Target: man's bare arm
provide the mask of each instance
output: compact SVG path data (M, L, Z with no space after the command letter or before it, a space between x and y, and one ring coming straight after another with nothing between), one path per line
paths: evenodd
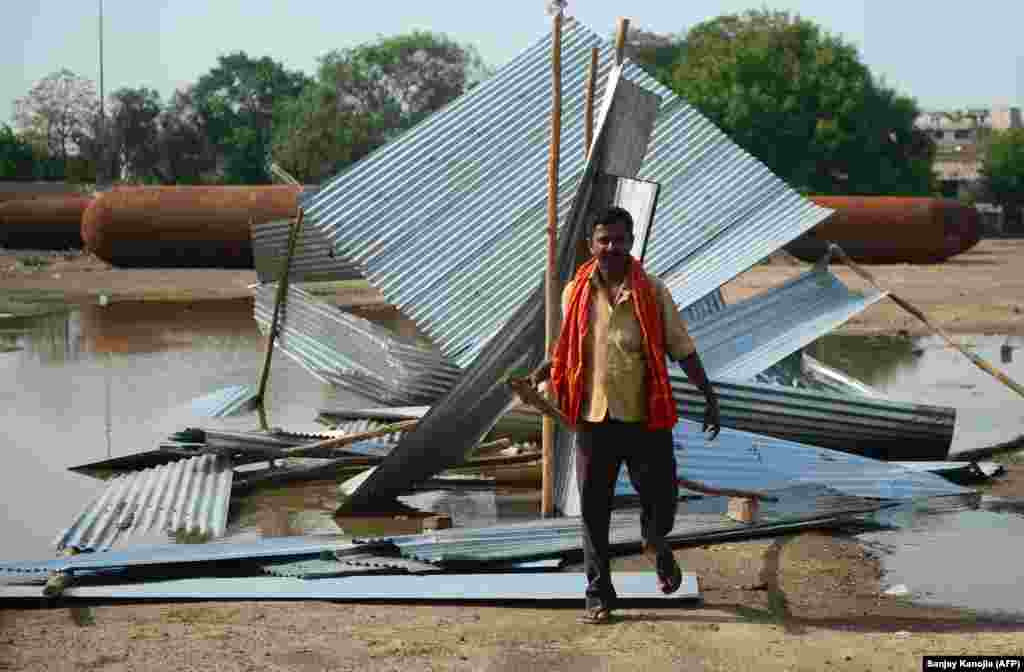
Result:
M693 384L706 396L706 406L703 425L703 430L709 432L711 441L716 438L720 430L720 412L718 398L708 378L698 354L696 351L680 360L679 364L686 374L689 380Z

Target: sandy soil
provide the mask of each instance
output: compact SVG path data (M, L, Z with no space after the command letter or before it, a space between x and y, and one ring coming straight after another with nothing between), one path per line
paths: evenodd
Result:
M765 540L676 549L681 565L699 575L704 602L687 608L623 610L614 625L594 627L577 624L578 605L571 609L495 606L428 606L269 602L123 605L88 608L0 609L0 670L347 670L596 670L917 670L924 654L1024 654L1024 619L994 620L960 610L923 607L885 595L880 560L853 539L839 532L811 532ZM196 300L250 296L247 286L256 280L255 272L206 270L120 270L83 255L0 252L0 310L55 301L131 300ZM1024 241L988 240L961 256L936 266L871 266L877 278L952 332L1024 333L1024 275L1017 268L1024 255ZM853 333L919 333L923 327L888 301L853 319L843 330ZM731 302L784 282L805 269L778 259L749 271L725 287ZM375 305L380 296L365 286L350 284L320 288L341 305ZM1011 464L1010 475L990 488L994 495L1020 497L1024 489L1024 466ZM648 569L642 558L617 558L616 569ZM837 274L855 288L865 284L842 268Z

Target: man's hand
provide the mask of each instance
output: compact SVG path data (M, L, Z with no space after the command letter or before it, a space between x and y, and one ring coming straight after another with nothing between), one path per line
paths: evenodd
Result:
M709 390L709 394L706 397L706 406L703 423L703 431L710 433L709 440L713 441L718 435L720 431L720 411L718 397L714 392Z

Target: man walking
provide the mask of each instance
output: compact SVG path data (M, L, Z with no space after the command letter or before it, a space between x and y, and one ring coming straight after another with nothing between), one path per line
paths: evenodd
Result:
M627 210L611 206L596 219L588 242L593 258L581 266L562 294L563 326L549 367L542 367L529 380L534 386L550 376L555 403L577 426L577 477L581 496L585 567L588 578L584 623L603 623L609 621L616 597L610 574L609 526L615 485L622 462L626 462L630 479L641 499L644 552L654 561L660 590L669 595L681 586L681 571L665 539L673 527L679 495L671 430L678 420L664 356L679 362L690 380L707 398L704 428L715 439L720 425L718 399L708 380L685 323L664 283L648 275L629 253L633 243L633 221Z

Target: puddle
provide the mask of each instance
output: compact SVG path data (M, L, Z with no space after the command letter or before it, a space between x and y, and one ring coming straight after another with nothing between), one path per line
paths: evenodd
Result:
M62 313L4 319L0 325L0 403L4 416L0 444L6 463L0 474L0 491L5 513L0 519L1 558L52 557L54 539L103 488L103 482L66 471L67 467L153 449L173 433L192 425L247 430L259 428L256 413L221 419L201 418L192 411L190 401L230 384L257 384L264 357L264 341L253 318L251 299L186 303L116 303L105 306L78 306ZM324 428L315 422L317 408L356 400L319 382L284 355L274 357L267 395L269 424L299 431L319 431Z
M981 613L1004 614L1024 612L1024 584L1020 580L1020 554L1024 537L1024 500L1010 500L983 496L976 504L955 503L944 510L907 505L877 513L875 519L889 529L859 534L859 539L880 552L886 572L884 580L888 586L906 586L909 592L905 598L921 604L967 608Z
M807 353L874 386L896 400L957 407L958 412L951 453L1008 441L1024 434L1024 399L970 362L964 355L936 336L907 338L882 336L829 335L818 340L807 349ZM1019 383L1024 384L1024 338L1016 336L986 335L955 335L956 340Z
M6 412L0 444L7 462L0 474L0 493L6 514L0 518L0 560L53 557L57 537L103 489L104 482L67 471L68 467L154 449L175 432L194 426L240 430L258 429L259 421L255 412L218 420L195 415L191 401L231 384L257 385L264 358L265 341L254 322L251 299L186 303L141 302L75 306L63 312L6 319L0 324L0 403ZM227 537L247 538L347 532L333 519L338 503L334 482L320 482L262 489L232 502ZM317 381L291 359L277 354L274 359L267 394L268 424L296 431L324 431L315 420L319 408L358 403L375 406ZM419 492L402 499L406 505L448 514L456 526L492 524L498 520L525 520L537 517L540 507L538 491ZM394 311L373 310L362 314L413 339L423 338L406 318ZM125 543L196 543L195 539L171 537L160 531L128 538ZM359 533L396 534L386 526L360 526Z

